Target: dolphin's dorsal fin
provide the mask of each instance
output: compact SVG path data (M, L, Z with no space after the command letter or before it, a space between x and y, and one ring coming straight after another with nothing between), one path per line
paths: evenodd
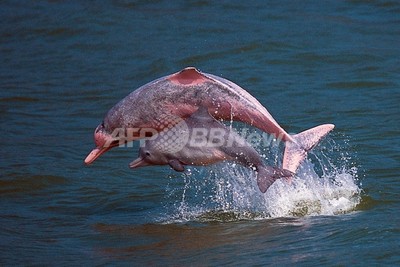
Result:
M204 106L199 106L198 110L194 112L191 116L191 118L208 118L214 120L215 120L210 114L208 111L208 108Z
M184 167L180 161L176 159L172 159L168 161L168 165L169 164L171 168L173 168L175 171L182 172L184 171Z

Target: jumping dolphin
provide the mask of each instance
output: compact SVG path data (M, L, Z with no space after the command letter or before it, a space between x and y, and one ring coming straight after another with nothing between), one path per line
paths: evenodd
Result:
M185 127L178 126L167 130L169 132L163 132L154 139L145 141L145 145L139 149L139 157L128 165L132 168L136 168L151 165L169 165L176 171L184 171L184 165L189 165L204 166L226 160L234 161L255 171L257 175L257 183L260 190L263 194L271 186L276 179L284 177L289 178L295 174L292 172L274 167L265 166L260 156L255 149L233 130L231 130L223 124L211 117L206 108L201 107L188 118L184 120ZM172 139L172 144L170 138L166 139L163 133L170 137L179 136L181 139ZM185 134L187 138L182 138ZM183 143L180 142L184 139Z
M241 121L273 135L277 138L283 140L286 144L283 160L283 169L295 172L307 153L311 149L326 135L334 128L334 124L324 124L295 135L290 135L278 124L267 110L261 105L259 101L242 88L228 80L211 74L203 73L192 67L188 67L176 73L158 79L144 85L131 93L109 110L101 124L95 129L94 138L96 146L86 158L85 163L90 164L105 152L119 144L119 137L115 137L114 130L119 129L138 129L151 128L157 131L163 131L163 126L160 120L165 113L185 119L191 115L201 106L205 106L211 115L216 119ZM125 141L133 141L145 137L140 134L131 134Z

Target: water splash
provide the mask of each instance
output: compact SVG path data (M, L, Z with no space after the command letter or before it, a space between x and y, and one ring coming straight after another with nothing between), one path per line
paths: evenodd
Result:
M358 180L358 169L355 165L346 147L347 143L339 145L331 138L324 141L322 146L316 147L305 162L300 166L295 178L291 182L281 179L274 183L265 194L261 193L257 187L255 174L250 170L234 163L225 162L213 166L190 168L183 174L183 185L172 185L168 187L165 206L169 215L163 220L170 222L199 221L225 221L252 220L283 217L294 217L324 215L336 215L354 211L361 200L361 187ZM267 164L274 165L279 165L281 161L279 144L275 143L268 148L259 149L260 154L264 157ZM178 181L175 179L171 179L171 183Z

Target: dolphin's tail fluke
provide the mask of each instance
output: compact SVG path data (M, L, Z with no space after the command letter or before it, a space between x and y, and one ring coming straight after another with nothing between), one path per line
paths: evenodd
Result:
M295 173L297 169L301 163L306 157L308 152L318 144L322 138L326 136L335 126L332 124L324 124L307 130L295 135L291 135L295 142L287 141L285 145L285 149L283 161L283 169L288 170Z
M257 183L259 188L262 193L265 193L270 186L278 179L281 178L285 178L289 179L295 174L287 170L282 169L275 167L266 166L262 166L258 168L257 169Z

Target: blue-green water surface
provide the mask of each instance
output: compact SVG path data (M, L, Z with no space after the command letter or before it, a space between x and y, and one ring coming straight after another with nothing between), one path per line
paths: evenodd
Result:
M400 128L400 3L393 1L133 1L110 1L1 1L0 6L0 124L1 130L0 169L0 265L115 266L260 266L293 264L307 266L326 265L331 266L400 265L400 142L398 137ZM194 66L205 72L224 77L242 86L258 99L288 132L296 133L322 123L334 123L337 127L310 155L291 184L278 180L264 196L258 191L253 173L229 162L207 167L191 167L183 174L174 172L167 166L129 170L128 163L137 157L137 144L132 148L115 148L87 167L82 162L93 147L93 131L108 110L133 90L154 79L180 70L188 66ZM279 164L283 148L272 143L270 147L256 147L271 163Z

